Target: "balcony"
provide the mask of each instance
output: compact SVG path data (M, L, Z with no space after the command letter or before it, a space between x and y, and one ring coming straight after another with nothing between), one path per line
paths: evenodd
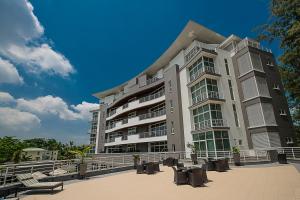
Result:
M194 81L195 80L205 74L209 74L217 76L220 76L219 71L218 73L215 67L207 66L203 66L205 67L200 68L200 70L199 70L194 74L190 76L190 82Z
M207 120L194 124L193 131L206 130L206 129L215 128L221 128L228 127L226 120L222 119L210 119L212 120Z
M222 93L214 91L207 91L207 92L195 97L195 98L192 99L192 105L199 104L202 102L209 100L219 100L224 101L224 97Z
M244 39L238 43L236 47L231 51L231 56L232 56L245 47L248 46L259 49L263 51L265 51L271 53L272 53L271 49L266 48L260 45L260 43L254 40L248 39L250 38L246 38Z
M131 135L117 136L119 137L111 138L106 140L105 146L109 146L126 144L137 143L151 142L158 141L163 141L167 140L167 131L165 130L161 131L159 131L147 132L138 133Z
M156 93L145 96L133 101L127 103L109 112L108 116L106 119L106 120L110 120L117 116L121 114L129 111L132 110L146 106L147 106L161 102L165 100L165 91L163 90L161 90L157 92Z
M164 108L163 110L147 113L134 117L130 118L126 118L111 124L106 127L106 129L105 133L113 132L120 129L125 128L131 127L132 126L136 126L142 124L152 123L164 120L166 120L166 111Z
M149 85L161 79L162 78L154 77L146 80L146 85Z

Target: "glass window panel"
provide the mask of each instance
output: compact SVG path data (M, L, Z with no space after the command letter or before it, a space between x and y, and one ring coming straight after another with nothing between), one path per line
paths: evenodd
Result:
M213 132L212 131L208 131L207 133L206 131L206 139L213 139Z
M215 131L214 134L216 139L219 138L217 139L222 138L222 136L221 131Z
M214 141L212 140L207 140L207 147L208 151L215 151Z
M230 149L230 144L229 139L223 139L224 150L227 151L231 150Z
M219 151L223 151L224 149L222 139L217 139L215 140L216 146L216 150Z

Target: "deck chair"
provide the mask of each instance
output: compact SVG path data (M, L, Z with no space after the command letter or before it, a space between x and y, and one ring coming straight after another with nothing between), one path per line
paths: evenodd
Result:
M40 182L37 180L33 178L32 174L28 173L26 174L19 174L18 173L17 178L25 187L23 188L31 190L38 189L48 189L52 191L53 192L55 188L60 187L61 187L61 190L63 190L63 182Z

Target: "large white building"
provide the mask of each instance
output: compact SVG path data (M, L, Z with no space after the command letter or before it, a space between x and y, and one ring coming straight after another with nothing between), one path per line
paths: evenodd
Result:
M114 88L94 94L100 100L99 109L92 111L93 115L90 137L94 152L133 152L182 151L186 150L188 143L194 143L198 151L213 155L218 151L229 151L233 146L237 146L241 149L263 148L292 145L294 132L278 69L273 55L270 50L263 49L258 42L246 38L242 39L234 35L225 37L194 22L190 21L172 44L154 63L141 73L125 83Z

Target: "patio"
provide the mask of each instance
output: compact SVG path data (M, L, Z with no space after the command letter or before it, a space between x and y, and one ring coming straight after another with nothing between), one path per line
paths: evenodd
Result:
M220 199L241 200L239 199L248 200L277 200L300 200L300 174L294 166L289 164L287 165L269 164L271 165L262 165L239 167L235 167L228 171L220 173L213 171L206 172L210 181L204 187L194 188L188 185L176 186L173 182L173 170L169 167L161 166L161 172L152 175L140 174L136 174L136 171L131 171L119 173L101 178L92 178L88 180L66 183L65 188L62 192L58 192L52 195L48 193L29 192L25 195L21 195L22 199L29 200L83 200L95 199L114 200L123 199L138 200L168 199L176 200L201 198L207 200Z

